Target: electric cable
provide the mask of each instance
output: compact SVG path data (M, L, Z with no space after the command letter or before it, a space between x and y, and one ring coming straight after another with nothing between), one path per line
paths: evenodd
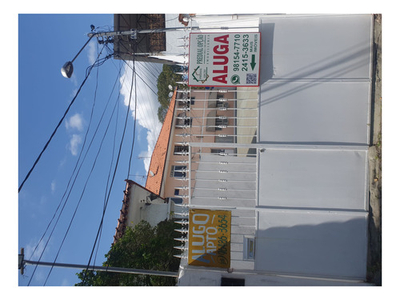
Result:
M118 127L119 119L119 110L117 110L117 115L115 121L115 128L113 137L113 144L111 158L109 170L107 178L107 181L104 195L103 208L103 210L106 204L106 200L107 192L111 177L113 163L114 159L114 155L116 148L116 140ZM94 265L97 258L98 251L100 244L101 236L102 238L103 227L101 227L99 238L99 242L97 244L97 248L94 260ZM121 86L125 83L125 78L123 78L123 83L122 81ZM120 64L120 70L119 74L120 76L122 66ZM121 95L119 92L118 97L118 102Z
M69 106L62 119L61 119L52 136L48 142L40 155L36 161L37 164L38 160L44 151L47 147L51 139L61 124L71 106L72 105L84 84L84 83L88 78L91 72L92 68L86 74L86 76L84 80L72 101ZM52 218L39 242L32 253L31 257L38 247L45 235L55 217L60 206L62 202L62 200L61 200ZM46 249L51 236L50 236L44 247L41 254L39 258L39 262L42 257L45 250ZM32 275L28 283L28 287L36 271L38 265L35 265L35 267ZM65 202L56 223L57 224L63 210L65 206L66 202ZM97 55L97 59L101 56L101 52ZM84 143L85 143L88 130L85 135L85 139ZM96 63L96 60L92 65L93 67ZM55 227L54 227L52 232L51 235L54 231ZM32 171L35 165L34 165L31 170ZM20 187L21 190L23 184ZM25 181L28 178L26 177ZM82 154L82 149L81 152ZM29 172L28 175L30 174Z
M132 70L135 75L135 119L133 135L133 140L132 144L130 157L129 164L128 176L129 176L131 164L132 155L134 146L134 142L136 129L137 102L137 92L136 85L137 81L136 76L137 76L156 94L153 90L142 77L135 72L135 68L132 68ZM57 258L69 230L78 208L81 201L91 174L94 168L99 152L97 153L96 159L92 168L89 176L86 181L85 186L80 199L76 208L73 216L70 223L66 234L61 245L56 257L55 262ZM112 180L112 184L115 178L115 173L118 167L118 163L121 151L121 148L126 130L126 123L130 108L131 95L130 96L129 103L127 112L127 116L125 122L124 132L121 141L119 152L116 165L114 171L114 175ZM107 55L106 57L98 60L90 67L88 67L86 74L87 78L89 76L91 71L93 67L97 67L102 65L107 59L111 57L111 55ZM103 213L100 230L100 237L102 230L102 224L104 217L105 210L106 210L112 187L111 184L107 199L105 197L105 205L103 211ZM51 273L53 267L52 267L46 279L46 283ZM150 70L149 68L145 68L149 71L149 73L155 76ZM66 112L64 116L60 123L66 117ZM132 86L131 88L131 92L132 94ZM78 95L80 88L77 93ZM91 256L92 258L93 250ZM73 100L74 101L77 95ZM22 184L20 188L22 188ZM89 264L90 266L90 259ZM132 79L133 82L133 76Z
M33 251L30 257L30 259L31 259L40 244L44 238L44 237L49 229L51 224L56 216L58 211L61 206L66 195L73 178L73 177L78 166L85 146L86 139L84 139L83 145L79 155L73 171L67 185L66 190L65 190L60 202L57 207L48 225L36 246ZM116 85L120 72L117 76L116 80L113 87L107 102L107 104L104 110L96 129L96 133L103 118L110 101L111 97ZM83 160L85 160L86 156L86 154L84 158ZM77 175L79 174L80 168ZM90 144L88 149L90 149ZM72 185L71 190L73 186L74 185Z
M53 133L40 154L29 172L20 186L19 191L21 190L23 185L29 177L42 155L45 151L54 135L65 118L67 114L89 76L93 68L100 66L107 60L112 56L108 55L101 59L97 59L93 65L87 68L85 80L82 83L77 92L60 121ZM126 130L127 119L129 114L130 108L131 94L127 111L127 115L125 121L125 125L123 135L121 141L118 155L113 177L108 195L105 199L103 213L100 230L102 230L102 224L104 217L105 210L106 210L115 176L116 171L118 167L118 163L120 156L121 152L121 148L123 143ZM133 135L133 140L132 144L130 157L129 164L128 177L130 172L131 162L134 145L135 134L136 130L137 99L137 92L136 85L137 81L136 76L137 76L156 94L153 90L142 77L135 72L135 68L131 69L135 75L135 119ZM61 245L54 261L55 262L61 249L76 213L84 193L91 174L95 166L96 161L101 149L99 149L88 178L87 179L83 190L77 206ZM62 202L60 202L55 214L49 224L44 234L32 254L35 252L40 243L43 239L46 233L55 217L58 210ZM154 74L150 69L146 67L150 74L154 76ZM51 273L53 265L46 279L46 283ZM84 148L83 145L81 152L81 155ZM79 171L76 175L75 181L79 173ZM67 197L64 207L68 199ZM105 136L103 136L103 143ZM84 159L81 164L82 167ZM88 151L91 146L86 150ZM61 210L59 218L62 212ZM50 240L51 236L50 236L48 241ZM85 141L87 134L86 132ZM74 171L77 169L75 167ZM72 186L70 191L72 190ZM43 255L43 251L41 256ZM132 94L132 87L131 92ZM90 259L89 262L90 265Z
M150 88L155 95L157 95L157 92L154 91L153 88L148 85L146 81L142 78L141 77L139 74L138 76L143 82L144 83ZM133 69L135 67L131 67L127 61L126 63L126 60L122 58L119 54L115 54L115 56L121 57L120 58L129 68Z
M80 173L81 168L83 164L92 145L94 139L97 134L100 125L103 119L113 93L117 82L120 74L118 74L104 110L98 123L91 141L82 160L80 167L78 168L79 163L81 159L85 145L87 140L87 136L91 126L92 119L94 106L92 108L91 117L89 122L89 126L86 132L82 147L77 161L61 200L48 225L46 229L31 255L32 256L36 251L40 243L41 243L50 227L50 226L57 214L57 213L61 206L66 195L67 195L66 199L52 230L45 245L39 258L39 262L51 238L60 218L67 203L72 190L75 184L77 178ZM32 275L33 276L36 270L37 264ZM67 194L68 189L71 185L68 195ZM72 180L75 174L75 178L72 182ZM76 169L77 171L76 175L75 173Z
M129 161L128 166L127 178L129 178L130 171L132 158L133 151L134 147L136 131L137 115L137 81L136 76L137 72L136 71L134 75L135 77L135 115L134 122L133 135L132 144L131 148ZM136 70L136 65L135 68Z
M88 70L88 71L85 78L79 88L71 102L67 108L59 122L48 140L29 171L22 182L19 187L18 192L19 193L25 183L30 176L40 159L50 143L52 139L63 122L71 107L74 103L82 88L86 82L90 74L93 67Z
M111 121L118 103L118 101L116 101L110 118L104 134L103 135L101 142L94 160L90 171L85 183L84 187L82 191L78 202L76 206L68 227L61 244L59 248L56 256L53 262L53 264L48 274L45 282L44 285L46 284L49 277L53 269L55 263L61 250L69 231L71 227L76 214L80 204L83 198L88 183L95 167L100 153L103 148L102 146L104 142L106 136L108 132ZM96 130L96 134L101 121L101 119ZM95 137L95 134L90 142L92 143ZM87 155L89 149L88 147L86 154ZM103 116L105 111L104 109Z
M86 269L85 269L83 281L85 281L87 272L90 266L91 261L92 259L96 244L100 234L101 229L103 225L105 213L107 208L113 185L118 167L121 154L122 147L124 140L130 110L131 94L129 98L129 103L127 109L122 137L121 138L119 149L116 162L110 186L110 188L107 195L105 206L104 206L102 215L97 234L92 249ZM133 85L133 77L132 75L131 91L132 93ZM134 68L132 71L135 72Z

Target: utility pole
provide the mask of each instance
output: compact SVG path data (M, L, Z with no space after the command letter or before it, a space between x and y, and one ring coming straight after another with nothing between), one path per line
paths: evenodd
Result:
M242 29L247 29L256 28L253 26L231 27L223 26L225 27L217 27L201 28L197 26L193 26L189 28L187 27L176 27L153 29L133 29L122 31L97 32L91 32L86 35L90 38L88 40L71 61L67 61L63 66L61 70L62 75L66 78L71 78L73 71L73 62L78 56L86 46L92 38L96 37L97 38L102 37L107 38L107 42L113 42L112 37L119 36L129 36L133 40L137 40L137 34L148 34L166 32L170 31L189 30L204 30L202 31L211 30L219 30ZM108 40L109 37L112 40Z
M93 32L87 34L88 38L97 37L109 37L113 36L126 35L131 36L132 39L136 39L138 34L143 34L158 33L171 31L188 30L188 29L193 30L219 30L242 29L254 29L254 26L231 27L225 26L219 27L215 27L201 28L197 26L189 27L174 27L154 29L133 29L124 31L102 32L93 33Z
M89 270L96 271L108 272L121 273L131 274L148 275L160 276L173 277L177 278L179 273L175 272L163 271L151 270L147 270L127 268L114 267L96 266L90 266ZM21 252L18 258L18 270L19 268L22 276L24 272L25 265L34 265L52 267L70 268L77 269L86 269L88 265L76 264L61 263L45 262L25 260L24 255L24 248L21 248Z

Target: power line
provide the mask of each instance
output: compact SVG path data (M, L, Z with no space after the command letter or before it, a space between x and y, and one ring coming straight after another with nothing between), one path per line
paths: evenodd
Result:
M137 88L136 83L137 85L136 74L138 72L134 72L134 74L132 74L132 77L134 77L135 85L135 116L134 121L133 136L131 149L129 161L128 166L127 178L129 178L130 171L131 165L132 157L135 141L136 130L137 114L136 116L137 108ZM135 68L136 70L136 65Z
M103 266L93 266L92 269L96 271L112 272L119 273L131 274L148 275L160 276L173 277L177 277L179 276L178 272L163 271L151 270L140 269L126 268L115 267ZM52 263L48 262L39 262L35 261L25 260L24 259L22 254L20 259L19 268L23 270L26 264L35 265L39 264L43 266L60 267L66 268L81 269L85 267L84 265L76 264L57 263L57 264Z
M52 236L61 216L68 201L71 193L81 169L96 136L101 123L103 119L113 93L117 82L118 82L119 74L118 74L115 81L111 92L106 105L101 116L96 128L93 136L89 144L85 154L81 162L81 159L86 142L88 133L91 127L92 119L90 119L88 128L86 132L83 144L73 171L69 180L66 188L58 206L55 211L46 229L31 255L31 257L33 256L42 240L43 240L46 234L49 229L51 224L56 216L58 211L59 210L64 199L65 199L64 205L63 205L58 217L39 258L39 262ZM111 118L114 112L117 102L116 102L114 106L113 112ZM35 267L32 277L37 269ZM93 115L93 105L91 115ZM78 169L79 162L81 163ZM69 192L67 196L68 189Z
M68 228L65 234L61 244L57 253L57 255L53 262L55 264L62 247L64 243L73 221L82 199L84 194L86 190L87 185L90 179L92 173L95 167L100 153L103 148L102 146L104 142L106 136L108 132L109 126L111 122L116 107L118 103L118 101L116 101L115 105L108 123L105 133L104 133L100 144L89 174L86 180L84 187L82 191L74 212L69 224ZM85 156L87 155L91 145L94 140L95 137L98 129L101 122L101 120L100 120L96 129L95 133L87 150ZM49 272L45 283L46 284L48 277L49 279L50 274L52 271L53 267L52 267ZM102 116L104 115L105 109L104 111Z
M21 190L23 185L30 175L61 124L65 118L70 108L76 99L94 67L100 66L112 56L109 55L99 60L100 52L94 64L87 68L86 77L79 88L75 96L71 102L56 128L29 172L20 186L19 191ZM118 154L110 187L107 194L107 189L104 201L103 213L98 233L97 234L94 246L95 248L99 235L101 237L103 226L103 222L105 213L109 200L120 158L121 151L126 131L128 117L131 110L130 105L132 96L133 80L134 80L132 75L132 81L128 107L123 133L121 140ZM101 148L98 151L80 197L70 222L50 271L47 276L45 283L46 284L48 280L69 231L84 194L88 183L97 161ZM151 89L153 93L157 94L147 83L141 76L137 74L135 66L132 67L132 72L135 76L135 114L132 145L129 162L128 177L130 172L131 162L134 146L136 129L137 103L138 99L136 86L137 82L137 76ZM89 150L101 122L101 119L79 168L65 202L57 220L46 244L48 243L60 218L64 208L68 200L75 182L78 176ZM90 126L90 124L85 136L85 140L81 150L80 155L72 175L68 184L68 187L79 163L86 141ZM56 211L45 232L34 251L34 253L45 235L55 217L62 202L61 201ZM94 247L92 251L87 268L89 267L93 254ZM102 145L105 137L108 131L108 126L103 138L101 145ZM146 67L150 74L156 77L152 71ZM98 80L96 83L95 99L96 97ZM91 120L92 120L94 105L92 109ZM39 260L40 260L45 250L44 248ZM31 279L32 280L34 274L33 272ZM112 117L111 115L110 122Z
M158 95L157 92L154 91L152 87L150 87L147 83L141 76L137 74L137 75L143 82L144 83L150 88L155 95ZM127 61L117 54L115 54L115 55L120 57L123 62L130 68L132 69L135 67L133 66L131 67Z
M86 269L85 276L83 279L84 281L88 270L90 266L90 263L92 259L96 244L100 234L103 225L105 213L107 208L113 185L118 167L122 148L123 143L126 131L127 124L129 116L131 99L131 95L130 94L125 120L123 132L120 143L119 149L115 166L111 183L105 203L103 210L103 212L99 226L98 230L90 256ZM133 77L132 75L131 89L131 93L132 93L133 85ZM134 68L133 71L134 73Z
M71 107L75 101L83 86L88 78L90 74L91 69L88 74L86 76L84 80L78 90L76 94L67 108L64 114L57 125L55 129L46 143L44 147L35 161L33 165L27 174L19 187L18 192L19 193L26 181L30 176L33 170L39 161L44 152L47 148L58 129L62 123Z
M96 60L92 65L88 72L87 71L86 77L82 83L74 98L70 104L67 110L54 131L51 137L42 151L31 170L30 171L24 181L21 185L19 189L20 192L20 190L27 179L43 153L45 150L61 124L80 91L90 74L92 70L96 63ZM67 198L62 208L52 231L49 237L39 258L39 260L41 259L55 228L68 200L68 198ZM32 253L31 257L38 247L40 243L43 239L45 235L56 215L58 210L61 206L62 200L61 200L53 216L44 233L39 241L39 242ZM30 283L36 271L37 267L38 266L36 266L30 279L28 283L29 286L31 284ZM102 49L100 53L98 54L97 59L99 58L103 49ZM86 141L86 139L88 131L87 130L85 137L85 139L84 144ZM82 149L79 158L81 157L82 152L83 148ZM66 190L63 196L64 197L67 190ZM75 171L77 165L76 164L74 171ZM89 126L90 128L90 123Z
M95 62L89 67L88 68L86 72L86 76L75 95L71 102L67 108L59 122L42 150L35 161L33 165L27 174L19 187L18 192L19 193L26 181L30 176L40 159L50 143L52 139L63 122L70 109L74 103L82 88L88 79L93 68L96 66L102 65L105 61L106 60L110 58L112 56L108 56L102 60L99 65L99 57L103 51L104 47L103 47L98 56Z
M96 78L96 82L94 96L93 103L92 107L89 121L89 125L84 138L84 142L82 147L81 150L81 154L83 150L86 143L87 137L92 123L93 115L94 110L96 101L98 85L98 81L99 69L97 69ZM72 217L69 225L58 251L54 260L54 264L55 263L57 259L63 245L68 233L73 221L78 208L82 198L84 191L85 191L88 180L91 176L89 175L85 184L84 189L79 200L74 213ZM45 286L46 284L48 279L53 269L53 266L48 273L47 277L44 283ZM82 166L85 159L81 162L81 166ZM86 153L87 153L90 148L89 146ZM71 190L72 192L72 187Z
M103 205L103 211L106 205L106 197L109 183L110 183L111 174L114 157L115 148L117 132L118 127L119 115L119 110L117 110L117 115L115 121L115 128L114 135L112 152L110 166L108 174L106 187L105 190ZM98 244L94 261L96 260L99 247L102 234L102 230L103 228L102 226L100 230L99 240ZM116 104L119 103L120 95L120 93L118 93ZM114 114L116 106L115 104L114 108L113 113ZM111 123L111 118L108 125L108 127ZM119 76L121 71L121 67L120 66ZM108 132L108 128L107 126L107 130Z

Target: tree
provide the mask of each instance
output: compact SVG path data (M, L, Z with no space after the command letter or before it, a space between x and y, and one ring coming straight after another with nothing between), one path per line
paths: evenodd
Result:
M158 96L158 100L160 104L158 111L158 117L161 123L163 123L165 116L169 106L170 100L169 94L171 91L169 86L175 87L176 86L181 86L175 83L182 80L182 76L174 73L182 70L181 66L172 65L168 65L164 64L163 69L158 78L157 83L158 93L157 91Z
M179 267L179 260L172 255L180 253L179 251L173 248L175 244L174 237L178 237L179 233L173 231L180 226L176 224L171 220L167 220L159 223L156 227L152 227L148 222L142 221L133 228L127 227L125 234L117 242L112 245L110 250L105 256L107 260L103 264L103 266L121 267L147 270L170 271L177 272ZM79 286L155 286L176 285L176 279L172 277L141 275L120 273L88 271L84 270L76 275L82 281L74 285Z

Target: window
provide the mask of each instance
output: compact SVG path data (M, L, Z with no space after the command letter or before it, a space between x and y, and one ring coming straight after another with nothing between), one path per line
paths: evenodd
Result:
M176 127L180 128L181 127L191 126L192 124L192 118L186 116L186 113L179 113L176 119Z
M229 107L229 105L226 99L220 98L222 99L218 99L216 102L216 107L218 108L222 107L227 108Z
M186 166L175 166L175 165L171 167L171 171L170 176L172 177L181 178L185 178L186 176Z
M213 98L209 98L208 101L208 108L228 108L229 106L228 99L223 98L223 96L220 96L220 98L217 94L217 99Z
M228 125L228 119L225 117L216 116L218 117L215 120L215 127L216 125L215 129L217 130L221 130ZM222 127L219 127L220 126Z
M171 201L172 201L176 204L181 204L183 203L183 199L182 198L174 197L169 197L168 200Z
M247 260L254 260L255 258L255 239L252 235L251 237L245 236L244 239L244 259Z
M195 97L190 97L184 96L178 99L178 106L181 107L190 107L190 105L194 105L195 101Z
M175 196L179 195L180 191L180 189L174 189L174 194Z
M224 153L225 151L225 149L220 149L212 148L211 151L211 153L215 154Z
M186 145L175 145L174 148L174 152L175 156L177 153L178 155L181 154L185 154L189 152L188 146Z
M225 149L211 148L211 153L214 154L218 154L223 156L227 155L231 156L234 155L234 149Z
M234 136L218 135L219 136L215 136L215 142L218 143L234 143Z
M221 280L221 286L245 286L245 279L235 278L228 278L222 277Z
M227 127L228 125L228 118L225 116L218 116L216 111L212 111L207 114L206 129L206 131L210 131L221 130Z

